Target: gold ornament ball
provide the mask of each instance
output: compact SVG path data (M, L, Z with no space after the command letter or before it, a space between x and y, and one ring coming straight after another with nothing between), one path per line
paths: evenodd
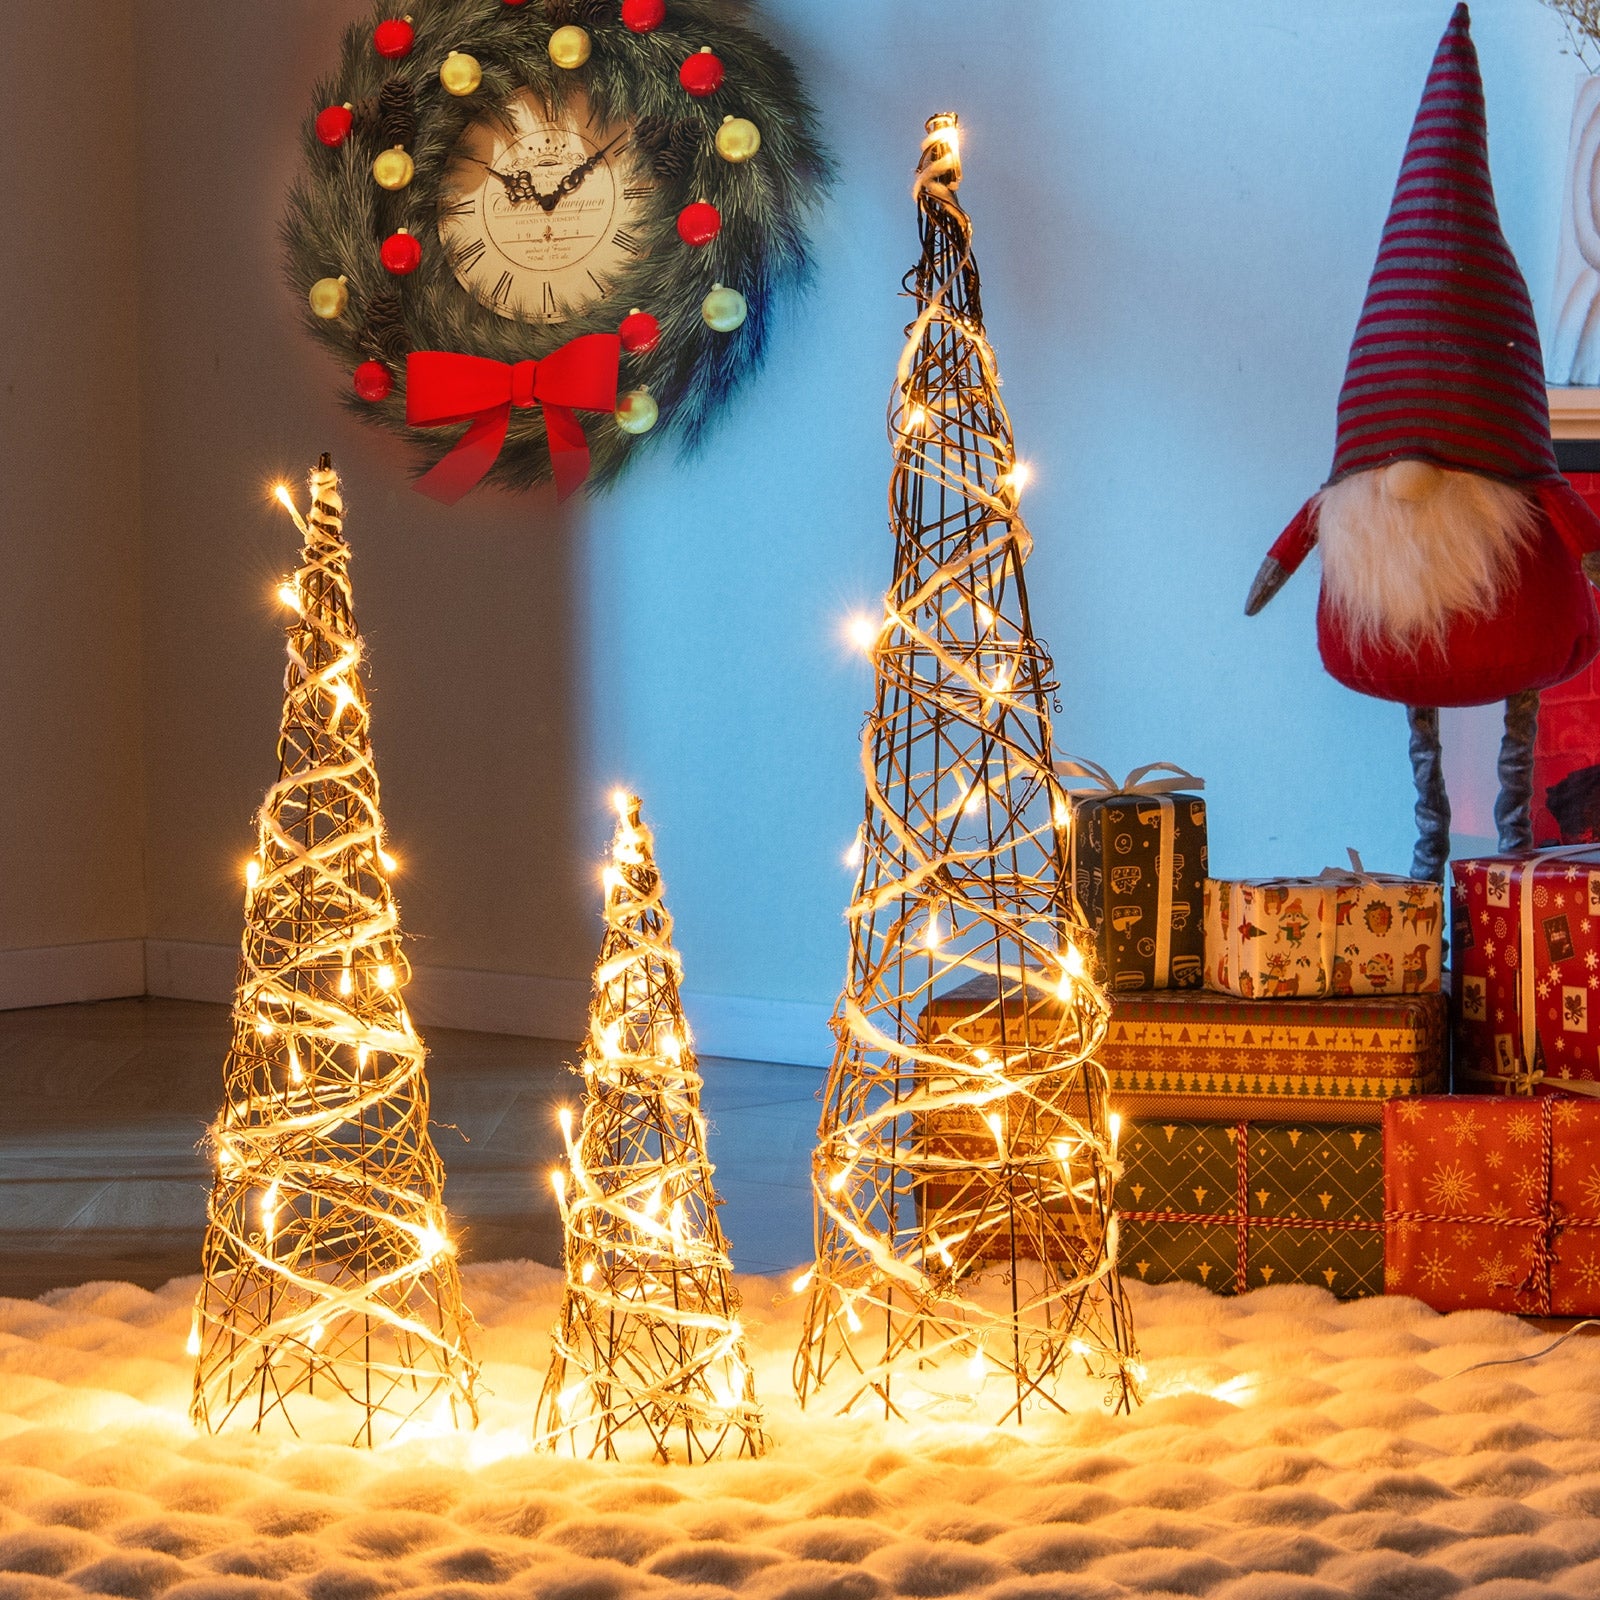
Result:
M327 277L317 280L309 289L308 298L311 309L316 316L325 320L335 319L343 315L347 307L349 299L347 280L342 276L337 278Z
M401 147L397 146L391 149L380 152L374 161L372 171L375 182L384 190L397 191L406 188L412 182L415 175L414 159Z
M483 75L480 62L472 55L461 52L451 51L440 67L439 78L443 87L453 96L462 97L475 93L481 85Z
M718 153L726 161L737 164L749 160L759 152L762 140L759 128L746 118L729 116L723 120L716 134L715 142Z
M658 404L646 388L639 388L621 396L615 412L615 419L620 429L626 433L637 435L646 433L656 425L659 415Z
M735 331L743 325L748 315L748 305L746 299L738 290L716 284L705 297L702 306L702 316L707 325L715 331L725 333Z
M556 29L549 42L548 53L553 63L559 67L570 70L580 67L589 59L592 48L592 39L584 28L569 24Z

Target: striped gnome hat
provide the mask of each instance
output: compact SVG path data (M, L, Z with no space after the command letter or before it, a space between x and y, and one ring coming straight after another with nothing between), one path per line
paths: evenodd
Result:
M1329 481L1409 457L1522 485L1558 480L1538 336L1526 284L1501 231L1488 166L1484 97L1467 5L1459 3L1438 46L1403 160L1339 398L1336 452Z

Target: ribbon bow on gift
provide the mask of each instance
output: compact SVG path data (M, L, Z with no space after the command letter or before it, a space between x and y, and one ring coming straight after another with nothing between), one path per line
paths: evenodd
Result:
M489 472L504 445L513 407L542 406L558 500L565 499L585 481L590 469L590 452L575 410L614 411L617 401L620 340L617 334L596 334L576 337L541 360L506 363L487 358L445 351L413 351L407 362L407 422L414 427L432 427L467 422L471 425L456 446L414 485L419 491L445 504L455 504Z
M1054 769L1064 789L1092 788L1109 795L1136 795L1157 796L1205 788L1205 781L1168 761L1158 761L1135 768L1120 785L1106 768L1084 758L1058 757ZM1162 772L1169 776L1152 776Z

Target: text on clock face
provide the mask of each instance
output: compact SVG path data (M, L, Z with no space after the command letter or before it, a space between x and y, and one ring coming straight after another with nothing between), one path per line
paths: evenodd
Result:
M555 322L570 318L611 293L625 269L642 251L644 207L654 191L652 185L632 170L629 126L598 123L579 96L557 117L526 89L494 116L472 123L462 136L446 174L439 228L458 281L484 305L504 316Z

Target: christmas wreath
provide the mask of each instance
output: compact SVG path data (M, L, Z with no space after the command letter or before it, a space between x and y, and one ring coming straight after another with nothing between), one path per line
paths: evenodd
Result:
M711 0L408 0L377 5L372 20L347 30L338 77L322 84L304 130L305 168L292 190L285 224L288 274L312 330L351 375L347 401L367 419L414 438L427 472L417 486L448 503L482 478L518 490L555 477L559 492L616 478L648 435L671 430L692 447L763 357L775 298L802 281L808 261L804 221L830 176L812 108L787 57Z

